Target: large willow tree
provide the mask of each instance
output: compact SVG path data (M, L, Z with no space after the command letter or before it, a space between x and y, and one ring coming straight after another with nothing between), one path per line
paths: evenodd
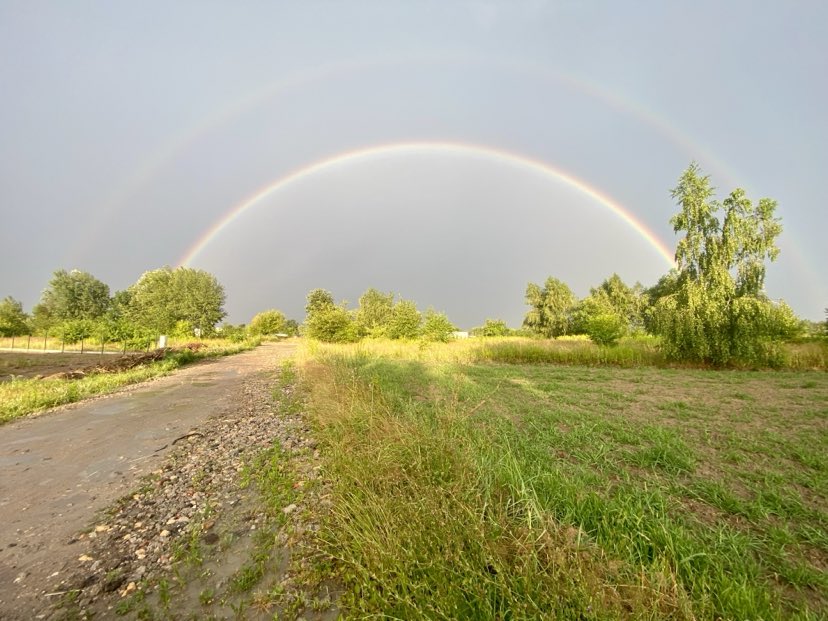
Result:
M674 292L659 299L654 310L655 328L663 336L666 353L674 359L724 364L737 360L755 363L770 363L776 354L775 343L795 332L797 321L788 306L772 302L764 293L765 263L776 259L779 253L775 242L782 229L780 220L774 216L777 203L766 197L753 204L742 189L736 189L722 202L715 200L709 177L702 174L694 162L682 175L672 195L681 210L670 221L676 233L685 234L678 242L675 256L678 269L677 282Z

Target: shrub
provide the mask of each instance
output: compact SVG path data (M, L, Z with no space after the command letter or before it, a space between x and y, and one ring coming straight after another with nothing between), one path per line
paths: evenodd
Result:
M310 338L325 342L343 343L350 342L356 342L359 338L358 328L352 316L345 307L338 306L333 306L317 310L308 316L305 326L305 334Z
M281 312L275 309L271 309L259 313L252 318L248 327L248 331L251 335L260 336L275 335L281 333L285 333L287 329L286 325L287 321L285 315Z
M448 342L456 328L444 313L439 313L431 309L426 312L422 331L422 335L425 340L433 341Z
M586 328L587 334L593 342L599 345L606 346L614 345L626 332L624 320L612 313L606 313L594 316L587 321Z

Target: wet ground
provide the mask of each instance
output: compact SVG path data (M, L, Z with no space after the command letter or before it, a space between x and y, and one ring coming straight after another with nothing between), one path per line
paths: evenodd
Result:
M134 488L141 476L157 468L176 440L198 429L200 424L233 404L244 379L292 353L295 346L290 343L267 344L250 352L205 362L117 394L69 406L0 427L0 618L26 618L26 611L40 609L45 595L40 588L75 555L75 534L90 526L97 513Z

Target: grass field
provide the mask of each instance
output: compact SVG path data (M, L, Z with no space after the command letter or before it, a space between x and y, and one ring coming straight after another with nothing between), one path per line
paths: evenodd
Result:
M321 534L321 547L336 561L347 591L341 606L352 615L415 619L815 619L828 617L828 380L826 372L720 371L490 362L499 355L482 355L477 347L364 344L353 346L310 346L303 364L305 382L326 458L325 474L333 481L333 512Z

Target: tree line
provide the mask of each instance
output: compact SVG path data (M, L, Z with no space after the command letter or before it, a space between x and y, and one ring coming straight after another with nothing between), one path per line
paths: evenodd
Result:
M306 318L303 328L303 335L326 342L354 342L364 338L413 339L419 338L432 341L448 341L457 329L444 313L429 309L422 314L413 301L400 299L392 292L385 293L371 287L361 295L356 309L349 309L344 301L337 304L329 291L317 288L307 294Z
M226 298L224 288L213 275L200 269L164 267L146 272L130 287L111 296L109 286L89 273L78 270L56 270L30 315L24 312L22 303L8 296L0 303L0 336L34 334L60 336L68 344L92 337L105 341L146 343L160 334L182 337L215 336L217 324L226 316L224 305Z
M679 237L676 250L676 267L652 286L628 285L614 273L579 300L565 282L551 276L542 284L528 283L524 299L529 308L520 329L513 330L501 319L488 319L471 333L482 336L530 335L545 338L584 334L600 345L610 346L626 335L649 334L657 336L665 353L671 359L724 365L736 361L770 364L780 355L779 344L802 333L804 324L784 302L771 300L764 292L766 261L774 261L780 253L775 242L783 227L775 214L776 202L765 197L754 204L738 187L721 202L715 199L710 180L694 163L684 172L672 194L680 210L669 220ZM429 309L422 313L413 301L371 288L363 293L354 309L335 301L331 292L317 288L307 294L306 318L302 327L274 308L255 315L248 326L217 325L226 317L224 288L213 275L199 269L165 267L144 273L134 285L111 296L108 286L87 272L57 270L29 316L20 303L9 296L0 302L0 336L59 333L68 343L93 336L110 341L146 342L161 334L181 337L221 335L237 339L249 335L299 334L326 342L352 342L365 338L449 340L457 329L444 313ZM828 334L828 318L822 332Z
M775 217L776 201L766 198L753 203L740 188L735 189L721 202L715 199L709 176L703 175L695 162L682 175L672 193L680 210L670 220L675 232L680 234L675 256L677 266L647 290L639 284L629 288L615 273L582 300L577 300L566 284L551 277L542 285L530 283L526 291L526 302L530 307L523 324L539 336L552 337L568 334L586 334L599 344L612 344L624 335L644 332L658 336L664 352L670 359L724 365L738 361L771 365L781 356L780 344L803 333L803 324L785 302L771 300L764 291L766 261L774 261L780 253L775 240L782 231L781 220Z

